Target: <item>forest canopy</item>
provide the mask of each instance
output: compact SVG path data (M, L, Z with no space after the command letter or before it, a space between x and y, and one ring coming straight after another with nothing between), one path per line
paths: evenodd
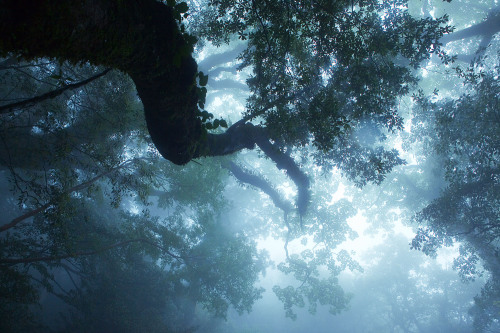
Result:
M4 214L0 228L1 309L3 330L47 330L32 306L53 294L64 307L65 320L58 329L77 331L194 331L199 308L216 317L226 318L231 312L246 313L266 292L256 283L273 264L257 240L271 236L282 240L283 256L274 269L287 278L271 288L288 317L296 320L298 309L305 307L313 314L322 305L335 315L347 309L353 295L340 285L340 274L362 272L364 267L341 245L357 236L349 221L363 213L376 228L389 228L386 217L395 211L417 230L409 246L435 258L440 248L459 243L460 251L454 265L463 281L487 281L471 310L470 326L479 331L498 326L499 263L499 66L494 37L499 28L498 11L487 4L474 9L481 20L455 31L454 24L463 14L450 18L445 9L454 6L450 1L346 1L218 1L214 0L185 2L146 0L25 1L0 0L0 140L0 161ZM437 67L458 82L460 89L442 84L432 90L422 86L423 72ZM422 326L432 327L432 319L408 318L397 326L408 331L425 331ZM348 184L352 199L333 200L332 184L339 191ZM238 102L213 106L228 95L237 96ZM236 182L259 190L244 196ZM459 326L450 313L448 327ZM440 172L423 181L431 168ZM124 291L131 285L140 286L130 294ZM472 45L453 47L471 40L479 40Z
M405 11L405 1L388 2L362 1L355 5L352 1L297 2L285 3L267 1L213 2L215 18L205 23L208 39L218 43L237 33L240 39L248 40L247 49L243 52L241 68L251 65L253 73L247 81L251 92L245 116L221 134L206 133L208 129L227 124L204 110L207 78L197 67L192 55L195 38L185 32L181 19L188 16L186 3L149 1L133 1L67 3L3 1L2 30L4 37L0 48L5 52L15 52L28 59L43 56L55 58L60 61L85 62L112 67L127 73L133 81L143 104L149 133L156 147L165 158L180 165L200 156L218 156L257 146L294 180L299 189L298 210L302 216L307 208L309 180L286 151L313 158L320 166L341 168L349 178L361 185L371 182L379 183L393 167L402 163L396 152L361 145L350 137L353 128L366 124L391 130L401 129L402 123L396 109L397 99L407 93L416 80L409 66L416 68L421 61L436 53L447 61L447 56L440 49L438 40L452 29L446 25L446 16L436 19L415 19ZM255 125L250 121L258 117L262 118L262 124Z

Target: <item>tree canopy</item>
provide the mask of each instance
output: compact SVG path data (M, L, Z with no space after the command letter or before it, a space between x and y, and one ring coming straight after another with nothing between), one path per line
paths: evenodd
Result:
M0 329L7 331L48 331L40 319L48 310L32 310L35 303L64 307L64 319L50 329L65 331L214 331L195 319L201 312L230 320L233 312L245 314L267 292L258 284L268 269L281 278L269 288L280 302L286 317L296 319L306 308L309 313L321 312L324 305L331 314L340 314L352 302L366 310L366 318L375 318L372 328L398 327L405 331L427 331L441 322L442 330L472 325L461 298L460 283L434 263L402 251L404 239L373 252L379 259L394 251L395 259L365 267L344 245L358 237L352 222L362 215L371 222L371 232L391 229L399 220L419 226L409 246L435 258L442 247L461 244L453 265L463 282L487 281L470 311L477 332L498 327L499 261L498 96L498 55L491 52L498 28L498 14L481 0L473 10L485 14L483 22L464 22L455 33L444 8L449 1L423 1L417 12L406 0L311 1L267 0L240 1L212 0L184 2L169 0L65 1L0 0L0 206L3 212L0 229ZM436 89L419 87L419 79L439 66L447 69L433 83L455 75L461 82L449 80ZM230 91L246 101L242 111L223 101L215 111L212 91ZM282 255L276 265L258 243L263 238L281 239ZM343 275L352 273L362 293L379 299L381 308L370 307L371 297L356 300L356 288L343 288ZM249 161L236 155L255 150L259 155ZM261 192L242 192L237 183L256 188ZM205 46L227 51L204 55ZM442 295L453 289L457 296Z
M188 16L187 5L180 2L136 1L64 3L3 1L1 32L4 36L0 48L4 53L14 52L28 59L43 56L75 62L89 62L122 70L132 78L143 105L149 132L156 147L165 158L177 164L184 164L197 157L222 155L257 146L294 180L299 189L298 210L302 216L307 208L309 180L286 151L312 157L326 167L339 167L349 177L361 185L371 182L379 183L394 166L402 163L396 152L362 145L353 140L351 132L367 123L382 129L395 130L403 126L396 109L398 97L405 95L416 80L407 64L414 67L434 53L446 58L438 43L443 34L451 31L444 17L436 19L415 19L406 11L406 1L359 1L277 2L273 1L231 2L217 1L209 2L212 15L205 24L209 40L220 42L235 34L248 41L246 52L242 53L243 66L252 66L253 74L248 83L252 92L244 117L221 134L207 133L209 129L226 124L204 110L207 77L198 70L192 55L195 38L185 32L181 19ZM262 120L256 125L250 121L257 118Z

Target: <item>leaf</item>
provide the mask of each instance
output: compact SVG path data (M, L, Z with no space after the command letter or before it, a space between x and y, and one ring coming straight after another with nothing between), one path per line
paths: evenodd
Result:
M202 87L206 86L208 82L208 75L204 75L203 72L199 72L198 74L199 78L199 85Z
M204 100L206 97L207 89L204 87L200 87L202 88L198 88L198 94L199 98Z
M175 9L178 13L182 14L187 12L189 8L186 2L182 2L180 3L175 5Z
M213 116L212 114L204 110L204 111L201 112L202 120L204 122L208 119L212 118Z

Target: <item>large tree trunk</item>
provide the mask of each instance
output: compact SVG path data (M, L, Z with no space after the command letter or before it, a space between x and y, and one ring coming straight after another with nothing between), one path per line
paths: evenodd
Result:
M25 58L48 57L75 63L88 62L124 71L132 78L143 104L148 130L155 145L163 157L176 164L184 164L197 157L231 154L245 148L252 149L257 145L275 162L280 169L285 169L299 188L299 213L304 214L307 206L309 181L293 161L271 145L267 131L262 128L243 121L238 122L222 134L209 134L203 129L198 113L197 65L192 56L192 45L185 34L180 31L172 8L155 0L59 0L0 0L0 56L5 56L9 53L19 54Z
M76 63L85 62L116 68L125 72L132 78L143 103L149 131L157 148L165 158L177 164L187 163L192 157L202 136L201 123L196 114L198 97L196 87L197 66L191 55L192 47L179 30L172 8L154 0L125 0L119 1L99 0L67 1L21 0L0 0L0 52L14 52L26 58L49 57Z

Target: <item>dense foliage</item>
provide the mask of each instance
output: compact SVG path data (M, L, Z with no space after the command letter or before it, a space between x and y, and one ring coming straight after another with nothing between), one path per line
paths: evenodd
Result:
M0 0L0 55L0 210L0 331L5 332L69 331L74 332L133 332L256 331L303 331L311 328L300 320L312 313L327 331L333 323L341 331L373 332L395 330L410 332L492 330L499 328L500 263L499 256L499 106L498 15L491 1L459 1L463 6L428 0L291 1L284 0L160 2L151 0L131 1L41 2ZM409 247L435 258L452 245L460 249L452 264L458 274ZM368 235L380 235L384 242L361 255L366 244L351 245L359 235L366 241ZM290 317L296 323L273 327L275 319L261 320L267 316ZM398 233L404 225L419 227L410 240ZM273 239L280 249L268 252L265 244ZM460 12L468 5L475 20ZM459 32L450 26L448 11ZM254 307L261 318L248 315ZM250 152L258 146L259 156Z
M500 147L500 122L499 97L500 87L498 78L500 66L497 58L490 71L477 69L487 66L483 59L465 74L466 93L456 99L434 102L417 95L417 105L414 121L418 124L413 135L420 140L425 141L430 152L440 157L447 185L442 194L416 215L416 221L422 225L412 242L412 247L422 250L426 254L435 256L438 248L460 241L460 256L455 259L454 265L463 280L467 281L476 279L482 269L477 266L481 260L483 268L491 275L487 288L490 289L479 298L477 308L473 311L481 313L474 324L483 330L497 314L498 285L500 270L499 250L500 230L499 220L500 174L498 154Z

